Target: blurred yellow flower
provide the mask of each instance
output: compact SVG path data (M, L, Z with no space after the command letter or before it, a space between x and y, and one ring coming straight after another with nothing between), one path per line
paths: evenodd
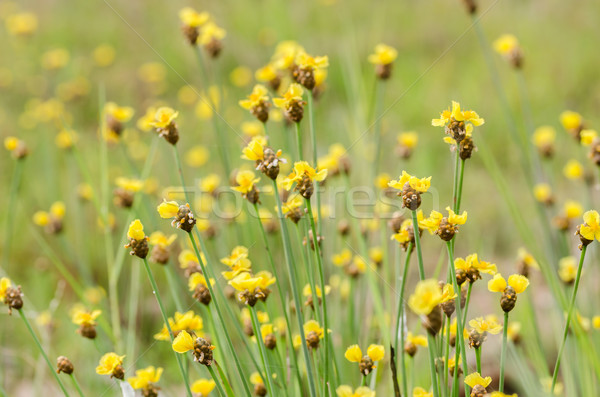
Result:
M66 49L62 48L55 49L49 50L42 54L42 60L41 58L42 67L47 70L55 70L63 68L67 65L70 59L70 54Z
M149 124L152 126L159 129L168 127L172 123L174 119L178 117L179 113L173 109L168 107L161 107L157 109L157 110L154 116L154 120Z
M340 385L336 390L337 397L375 397L375 391L373 391L369 388L365 386L359 387L353 391L351 387L347 385Z
M466 384L472 388L477 385L481 385L485 388L491 383L492 379L490 376L483 378L478 372L474 372L465 377L465 381L464 379L465 384Z
M192 147L185 153L184 158L185 163L190 167L194 168L198 168L206 164L210 158L210 152L205 146L197 145Z
M552 191L552 190L549 184L545 183L539 183L534 186L534 191L533 189L534 196L538 202L545 203L551 203L553 198Z
M102 375L114 375L118 367L122 365L125 356L120 356L113 352L111 352L103 355L100 360L99 364L96 368L96 373Z
M186 26L197 28L205 24L209 20L210 16L207 12L203 12L199 13L190 7L185 7L179 11L179 17L182 23Z
M166 68L163 63L157 62L148 62L143 64L139 67L137 72L139 79L143 82L151 84L155 84L164 81L166 76L167 72Z
M493 44L495 51L502 55L507 55L511 53L519 48L519 43L517 39L514 35L508 34L504 34L494 41Z
M284 94L282 98L273 98L273 103L276 107L285 109L289 108L289 106L295 102L302 102L303 89L301 85L296 83L292 83Z
M429 392L424 389L420 387L415 387L413 390L412 397L433 397L433 392Z
M132 386L133 389L146 389L149 385L157 383L160 379L163 372L163 368L155 368L154 366L150 366L144 369L136 370L136 376L127 379L128 383Z
M577 271L578 265L576 260L573 256L570 256L559 259L559 266L558 273L560 278L563 282L568 284L572 283L575 279Z
M252 73L251 69L245 66L239 66L232 70L229 76L232 84L237 87L244 87L250 84L252 77Z
M215 380L210 379L200 379L196 381L191 385L191 391L199 395L199 397L208 397L211 392L213 391L216 386Z
M107 67L113 64L116 56L116 52L113 46L106 44L101 44L94 49L92 54L95 64L99 67Z
M452 101L452 108L444 111L440 115L440 119L432 119L432 125L437 126L444 127L453 120L458 121L462 121L466 123L471 123L475 126L479 126L485 123L484 119L479 117L479 115L475 112L470 110L466 111L461 111L460 105L458 102Z
M396 60L398 54L396 49L385 44L381 43L376 45L374 54L368 55L368 61L373 64L384 65L390 64Z
M414 131L406 131L408 132L403 132L397 135L397 141L401 146L411 149L413 149L417 146L418 140L418 133Z
M402 175L400 176L398 180L393 180L388 183L388 186L394 188L398 190L402 190L407 182L411 188L421 193L427 192L430 187L431 183L431 177L421 178L416 177L409 174L405 171L402 171Z
M6 17L5 22L8 33L14 36L24 36L22 37L31 36L37 30L38 24L38 19L36 15L32 13L28 12L22 12L16 14L10 15Z
M205 23L200 32L200 35L198 41L201 45L206 45L210 43L214 40L222 40L226 35L226 31L218 26L214 22L208 21L210 22Z
M584 171L582 164L578 161L574 159L572 159L568 161L563 170L563 174L569 179L576 180L576 179L580 179L583 177Z
M560 117L560 121L564 128L569 131L581 129L583 122L583 118L579 113L568 110L561 113Z
M269 100L268 94L268 90L264 86L260 84L256 84L253 89L250 95L248 95L247 99L241 100L237 103L245 109L249 110L260 105Z
M442 300L442 294L437 280L431 279L423 280L418 282L414 293L409 298L408 305L416 314L423 315L428 315Z

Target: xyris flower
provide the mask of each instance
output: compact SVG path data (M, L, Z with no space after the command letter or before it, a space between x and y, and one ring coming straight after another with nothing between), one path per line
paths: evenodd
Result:
M181 331L185 331L189 333L192 333L198 336L203 336L203 319L191 310L183 314L176 311L173 318L168 318L168 322L173 333L173 335L178 335ZM170 341L171 338L165 323L160 331L160 332L154 335L154 339L162 341Z
M124 123L128 122L134 116L134 110L130 107L122 107L113 102L107 102L104 109L107 130L106 133L106 139L117 140L122 134L124 127Z
M273 91L277 92L280 86L281 82L281 77L276 67L273 63L269 63L255 72L255 77L257 81L262 82L268 83L270 87Z
M229 280L229 284L238 291L239 291L238 296L239 301L252 307L260 300L264 302L267 298L271 291L267 288L271 285L274 284L276 280L269 272L262 271L254 275L248 272L241 273L233 279Z
M352 387L347 385L340 385L336 390L337 397L375 397L375 391L372 391L369 387L363 386L357 388L353 391Z
M262 84L258 84L254 86L251 94L245 99L239 101L239 105L245 109L249 110L251 114L255 116L257 119L263 123L267 122L269 114L269 107L270 105L269 100L268 91Z
M363 354L359 346L355 344L348 347L345 353L345 357L348 361L353 362L359 363L359 371L363 376L367 376L372 370L376 368L375 362L380 361L384 358L385 352L383 345L378 345L372 344L368 347L366 355Z
M206 366L210 366L214 363L213 354L214 346L204 338L198 338L194 339L187 331L183 330L175 338L172 343L172 347L175 352L183 354L191 350L194 357L194 360Z
M314 182L323 182L327 176L327 169L320 170L318 171L313 168L305 161L295 162L293 172L285 178L283 182L284 189L289 191L295 183L296 185L295 190L299 192L306 200L310 199L314 191Z
M100 375L110 375L111 378L115 378L120 380L124 380L125 371L122 365L125 356L120 356L114 352L110 352L103 355L100 360L99 364L96 368L96 373Z
M233 186L232 189L241 193L242 193L242 197L246 198L251 204L255 204L260 203L259 197L259 193L255 186L255 185L261 178L255 178L255 174L251 171L243 170L237 173L235 179L237 186Z
M248 249L244 246L235 246L231 252L230 256L222 258L220 261L232 269L230 271L222 272L223 277L227 280L231 280L242 273L251 271L251 262L248 258Z
M63 219L65 215L66 211L66 207L64 203L60 201L57 201L52 204L48 212L44 211L37 211L33 216L33 222L37 225L43 227L48 234L56 234L60 233L63 229Z
M410 296L408 303L409 307L417 314L422 315L427 315L431 313L435 307L437 307L442 300L442 292L441 292L437 281L433 279L418 281L414 294Z
M471 283L473 283L481 278L481 273L493 275L497 273L497 265L479 259L478 255L475 253L470 255L469 255L464 259L459 257L454 260L454 264L456 271L456 277L458 285L462 285L467 280Z
M600 216L596 210L592 210L586 212L583 216L584 223L578 226L576 234L579 236L581 242L580 247L579 245L580 250L594 241L594 239L600 241Z
M303 92L302 85L293 82L281 98L273 98L273 104L277 107L283 109L288 120L295 123L299 123L302 119L304 114L304 106L306 102L302 99Z
M401 158L406 159L410 158L412 154L418 143L419 135L414 131L401 132L403 133L398 134L397 139L398 146L397 147L396 152Z
M17 138L13 136L9 136L4 139L4 146L6 150L8 150L15 159L22 159L26 157L28 153L27 147L24 141Z
M393 63L397 57L398 53L396 49L385 44L381 43L375 46L375 53L368 55L368 61L375 65L375 70L376 74L379 79L384 80L389 79L391 75Z
M303 327L306 339L307 346L311 349L315 349L319 347L319 343L321 339L323 339L325 330L314 320L310 320L305 323Z
M329 150L327 155L319 159L317 163L319 169L327 169L328 175L332 177L338 175L342 172L347 175L351 174L350 173L351 167L350 159L348 155L347 151L340 143L329 146Z
M272 350L276 348L277 344L276 336L275 334L277 331L273 324L262 324L260 327L260 331L264 344L267 349Z
M182 31L184 35L188 41L190 45L196 45L198 39L199 33L199 29L209 20L210 16L207 12L202 12L200 13L190 7L186 7L180 10L179 15L182 25Z
M129 208L133 205L135 194L141 190L144 186L144 181L138 179L132 178L120 177L115 180L117 187L113 192L114 196L114 201L117 206L124 208Z
M514 35L508 34L504 34L494 41L493 46L495 51L501 55L510 62L511 65L516 69L521 69L523 62L523 53L521 48L517 39Z
M8 33L16 37L29 37L34 34L38 27L38 19L36 15L32 13L28 12L21 12L6 16L5 22Z
M9 314L12 314L12 309L19 310L22 308L23 304L22 294L20 286L14 286L9 278L3 276L0 280L0 303L3 303L8 306Z
M434 126L445 127L445 133L451 136L455 141L460 143L466 136L466 127L469 123L475 126L480 126L484 124L484 119L480 118L478 114L472 110L462 111L459 103L452 100L452 108L442 112L439 119L432 119L432 125Z
M583 213L583 209L582 205L578 202L573 200L568 200L564 203L562 213L557 215L552 221L559 230L564 232L568 231L571 226L572 221L577 218L581 217Z
M441 283L440 286L442 290L442 298L440 304L443 311L449 319L455 311L455 299L458 295L455 292L452 284L445 284Z
M535 130L533 134L532 141L538 150L541 155L546 158L551 158L554 153L554 145L556 137L556 132L554 128L550 126L540 126Z
M412 397L433 397L433 392L429 392L423 388L419 387L415 387L413 390Z
M55 143L58 148L68 150L74 146L78 140L78 136L76 132L72 130L63 129L56 135L55 139Z
M414 336L412 332L408 332L404 346L404 352L411 357L415 356L417 352L418 346L427 347L428 345L427 338L422 335L415 335Z
M161 218L166 219L173 218L171 224L172 226L183 230L190 234L196 222L196 220L190 208L189 204L181 205L174 201L168 201L165 200L156 208Z
M470 320L469 325L472 328L468 335L470 347L475 349L480 348L482 344L486 339L488 333L494 335L498 334L503 330L503 326L498 323L496 316L492 315L484 317L478 317L474 319Z
M200 273L192 273L188 280L188 285L189 291L193 292L193 298L207 306L211 301L211 296L208 287L207 281L204 275ZM211 286L215 284L215 280L211 278L210 281Z
M143 226L140 220L136 219L130 224L127 235L129 242L125 247L131 249L130 254L138 257L144 259L147 255L149 251L148 241L148 237L144 234Z
M168 262L170 254L170 247L176 239L176 235L171 233L170 237L159 231L158 231L152 233L149 237L149 244L153 246L150 259L152 262L164 265Z
M488 376L488 377L483 378L478 372L474 372L465 377L464 383L472 388L471 396L473 397L482 396L486 394L486 389L492 381L492 378Z
M100 315L102 313L101 310L96 310L90 311L86 310L82 307L77 306L72 309L71 318L72 322L80 327L77 331L80 335L86 338L91 339L95 339L97 334L96 329L96 320Z
M305 306L311 307L314 311L314 305L312 289L308 282L303 289L303 295L306 299ZM321 288L317 285L315 288L315 296L317 297L318 305L322 304L321 303L323 294ZM329 294L331 290L331 286L327 285L325 287L325 295Z
M211 58L216 58L220 53L223 47L222 42L226 35L226 31L211 21L210 21L202 27L198 40L200 44L204 46L205 49Z
M57 359L57 367L56 372L59 373L64 373L68 375L72 375L74 371L74 367L72 363L67 357L63 356L59 356Z
M253 372L250 377L250 381L254 386L254 394L257 396L266 396L267 394L267 389L264 383L263 376L257 372Z
M153 366L149 366L144 369L136 370L135 377L128 378L127 381L135 390L142 390L142 395L147 397L150 396L158 396L159 388L155 384L159 382L163 372L163 368L156 368Z
M584 174L584 169L582 164L578 161L574 159L570 159L565 165L563 169L563 173L566 178L573 180L579 180L583 178Z
M458 233L458 226L466 224L467 218L467 212L465 211L460 215L455 214L451 208L447 207L446 209L449 214L446 218L440 213L436 211L431 211L430 216L419 222L419 226L428 230L430 234L437 234L443 241L451 241L455 234Z
M293 79L312 92L316 85L315 72L318 70L323 70L329 66L328 57L326 56L318 56L314 57L302 51L296 56L295 63L297 67L293 72Z
M215 380L209 379L200 379L196 381L191 385L191 391L196 394L200 397L208 397L211 392L213 391L216 386Z
M492 292L501 292L502 296L500 302L501 307L504 312L510 312L515 306L517 299L517 295L525 291L529 284L529 280L525 277L519 274L514 274L508 277L508 283L499 272L488 283L488 289Z
M248 160L255 161L256 169L260 171L271 179L276 180L280 170L280 163L286 163L286 160L280 158L281 154L281 150L275 151L267 146L267 139L263 136L255 136L250 141L246 147L242 151L242 158Z
M585 126L583 118L579 113L570 110L566 110L560 114L560 121L564 129L575 139L579 142L581 138L581 131L585 129Z
M163 137L166 141L174 145L179 141L179 135L177 125L174 120L178 117L179 113L173 109L169 107L161 107L156 110L154 115L154 119L149 124L154 127L159 135L159 137Z
M405 171L402 171L402 173L398 180L393 180L388 183L388 186L401 191L397 194L402 197L403 202L403 206L413 211L417 210L421 204L421 194L427 192L431 185L431 177L421 178L416 177L409 174Z

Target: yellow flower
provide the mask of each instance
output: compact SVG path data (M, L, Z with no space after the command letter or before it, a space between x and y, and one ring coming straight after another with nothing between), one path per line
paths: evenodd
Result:
M421 346L426 347L428 346L428 342L426 337L422 335L413 335L413 333L412 332L408 332L406 339L407 343L411 343L417 346Z
M437 280L431 279L420 281L416 285L415 293L410 296L408 303L410 307L416 314L423 315L429 314L442 300L442 293L440 290Z
M174 233L167 237L165 234L160 231L156 231L151 234L149 238L149 243L152 245L156 245L165 248L169 247L175 240L177 236Z
M207 12L203 12L199 13L190 7L185 7L179 11L179 17L183 25L195 28L197 28L205 24L209 20L210 16Z
M475 372L465 377L467 378L465 378L464 382L472 388L477 385L481 385L485 388L491 383L492 379L490 376L484 378L477 372Z
M222 263L230 267L233 267L240 259L249 257L248 256L248 248L247 248L243 246L235 246L231 252L230 256L221 259L221 263Z
M508 283L499 272L488 282L488 287L489 291L494 292L504 292L508 285L514 289L517 294L521 293L525 291L529 284L529 280L524 275L514 274L508 277Z
M289 191L292 187L294 183L302 181L304 177L308 177L312 181L316 181L320 182L326 179L328 173L326 169L321 170L317 171L313 168L305 161L295 162L293 172L284 179L283 184L284 189Z
M489 333L495 335L499 333L503 330L503 326L497 323L497 321L493 318L489 318L478 317L469 321L469 326L476 330L479 334Z
M579 113L568 110L561 113L560 117L560 121L563 126L566 130L577 130L582 127L583 122L583 118Z
M179 113L173 109L169 107L161 107L156 110L156 112L154 116L154 120L149 124L153 127L161 129L161 128L165 128L171 124L174 119L178 117Z
M236 175L235 179L238 186L233 186L232 189L244 194L248 193L254 189L254 185L261 179L259 178L255 178L254 172L246 170L242 171L239 171Z
M45 52L42 56L42 68L49 70L53 70L60 69L66 66L70 58L70 54L66 49L62 48L57 48Z
M429 217L419 221L419 228L428 230L430 234L434 234L437 229L438 229L443 218L442 214L434 210L432 210Z
M310 284L306 284L303 289L303 296L307 297L312 296L312 290ZM322 291L320 287L319 286L315 286L315 293L318 298L322 298ZM325 294L327 295L331 292L331 287L327 284L325 287Z
M253 121L247 121L242 123L241 126L242 133L247 136L251 138L255 137L256 136L263 135L265 134L264 125L259 121L255 120Z
M447 284L443 286L442 294L441 303L453 300L458 296L454 291L453 285L451 284Z
M75 307L71 315L71 319L74 324L81 326L95 326L96 322L95 320L99 317L102 312L101 310L95 310L90 312L85 310L81 307Z
M292 83L284 94L282 98L273 98L273 103L276 107L286 109L294 102L302 101L303 90L301 85L296 83Z
M344 266L351 262L352 258L352 253L349 249L345 248L341 251L341 252L332 256L332 261L335 266Z
M514 342L515 341L519 338L521 329L521 323L517 321L510 321L508 325L507 333L507 337Z
M129 192L134 193L140 191L144 186L144 181L138 179L130 178L120 177L115 180L115 184L119 187Z
M575 180L583 178L584 170L582 164L578 161L574 159L570 159L567 163L563 169L563 174L569 179Z
M452 101L452 108L448 110L443 111L440 116L440 119L432 119L432 125L435 126L443 127L447 124L453 120L460 121L464 121L466 125L466 123L471 123L475 126L479 126L484 124L484 119L479 117L477 113L473 111L461 111L460 105L458 102Z
M418 134L414 131L410 131L406 132L403 132L398 135L397 138L398 143L402 146L410 149L414 149L417 145L418 141Z
M161 218L166 219L176 217L179 211L179 205L176 201L171 201L167 202L166 200L162 200L164 201L157 207L157 211L158 211Z
M8 289L12 287L12 283L10 279L6 277L2 277L1 279L0 277L0 302L4 303L6 299L6 294Z
M127 380L133 389L145 389L150 385L159 382L160 379L163 372L163 368L155 368L153 365L141 370L136 370L136 376L132 377Z
M175 338L172 343L172 347L174 351L181 354L194 349L194 341L193 337L185 330L181 330Z
M57 135L55 139L55 143L59 148L64 149L68 149L72 147L78 141L78 137L75 131L69 130L61 130Z
M508 34L504 34L494 41L493 44L495 51L502 55L508 55L519 48L519 44L517 39L514 35Z
M460 215L455 214L453 210L449 207L445 207L449 214L448 217L448 222L453 225L463 225L466 223L467 219L467 211L462 211L464 212Z
M93 50L92 56L96 65L99 67L105 67L109 66L113 63L116 56L116 52L114 48L110 45L106 44L102 44L97 47Z
M103 355L100 360L99 364L96 368L96 373L100 375L112 375L114 370L123 363L124 356L120 356L113 352L111 352Z
M396 59L398 54L396 49L385 44L380 43L375 48L375 53L368 56L368 61L373 64L381 65L385 65L390 64Z
M148 62L141 65L138 70L138 76L140 79L142 81L149 84L155 84L163 82L165 78L167 72L165 67L162 63L156 62Z
M600 241L600 216L596 210L592 210L584 213L583 217L584 223L580 227L579 231L582 237L588 240L596 240Z
M255 274L255 278L256 277L260 279L259 283L259 287L262 289L267 289L268 287L276 282L276 279L270 272L262 270ZM326 290L326 294L327 292L327 286L325 286Z
M575 258L571 256L560 258L559 264L559 268L558 270L559 276L563 282L568 283L573 282L576 276L577 270L577 262Z
M580 132L581 144L585 146L589 146L598 136L598 135L597 131L590 129L585 129Z
M91 304L95 305L99 304L102 299L106 296L106 291L101 286L97 286L95 287L88 287L84 292L84 296L86 301L87 301Z
M260 161L264 160L264 149L267 143L266 137L262 136L254 136L251 140L246 147L242 150L242 154L241 158L254 161Z
M569 219L572 219L580 217L583 213L583 208L581 204L579 202L571 200L567 200L565 203L563 208L565 216Z
M260 287L262 279L259 277L253 277L249 272L243 272L227 282L238 291L246 291L244 290L254 291L255 289Z
M481 260L479 260L478 256L475 252L474 254L468 255L466 259L468 266L482 273L493 275L497 274L497 268L495 264Z
M264 384L263 377L257 372L253 372L250 377L250 382L254 385L262 385Z
M203 27L200 34L198 41L200 44L205 45L209 44L212 40L222 40L226 35L226 31L218 26L212 22L207 22Z
M239 101L239 105L245 109L249 110L260 105L269 100L268 92L267 88L260 84L256 84L253 89L251 94L245 99Z
M357 344L349 346L346 350L345 355L344 355L347 360L351 362L360 362L363 356L360 348Z
M207 397L213 391L216 386L215 380L209 379L200 379L196 381L191 385L191 391L194 393L199 394L199 397Z
M13 136L9 136L4 139L4 145L5 149L12 152L13 151L18 147L19 143L19 139Z
M351 387L347 385L340 385L336 390L337 397L375 397L375 391L372 391L369 387L363 386L359 387L353 391Z
M204 275L200 273L195 272L189 277L188 281L188 285L189 291L194 291L198 285L202 285L206 287L208 287L206 279ZM212 277L210 280L211 286L215 284L215 281Z
M418 178L409 174L405 171L402 171L402 173L398 180L393 180L388 183L388 186L398 190L402 190L408 181L410 187L417 191L421 193L426 193L430 186L431 177L422 178Z
M16 36L29 36L33 34L37 29L38 25L38 19L36 15L32 13L28 12L19 13L7 16L5 21L7 30L11 35Z
M367 355L374 361L382 361L385 355L385 350L383 345L380 345L372 344L368 347L367 351Z
M172 331L175 334L181 331L185 331L189 333L193 333L198 336L202 336L203 322L202 318L190 310L189 312L183 313L176 312L174 318L169 318L168 321ZM170 336L165 323L160 332L154 335L154 338L158 340L170 340Z
M600 316L597 315L592 318L592 323L594 328L596 329L600 329Z
M320 339L322 339L324 335L324 329L320 327L320 325L314 320L310 320L306 322L305 321L304 327L303 325L305 335L309 334L311 332L315 332Z
M274 65L270 63L263 67L259 69L255 72L255 76L256 80L263 82L269 82L273 80L278 78L279 74L278 76L277 70Z
M554 144L555 138L556 133L553 127L549 126L541 126L536 129L533 134L532 140L535 146L539 148L543 148Z
M433 397L433 392L428 392L424 389L420 387L415 387L413 390L413 392L412 397Z
M145 234L143 230L143 226L140 220L136 218L130 225L128 230L127 237L130 239L139 240L137 241L142 240L145 238Z
M552 199L552 191L550 185L546 183L539 183L534 186L534 196L538 202L545 203L549 203Z
M281 70L288 69L293 66L296 58L297 54L305 51L303 47L296 42L291 40L287 40L279 43L276 47L275 52L272 59L274 66Z
M321 69L328 67L329 65L327 56L318 56L314 57L309 55L305 52L301 51L296 57L295 62L299 67L304 69L306 68L314 70Z
M493 391L490 395L490 397L518 397L518 396L515 392L515 394L508 395L498 391Z
M133 108L129 107L121 107L116 104L112 102L108 102L105 106L104 110L106 114L110 116L117 121L124 123L129 121L133 116L134 112Z

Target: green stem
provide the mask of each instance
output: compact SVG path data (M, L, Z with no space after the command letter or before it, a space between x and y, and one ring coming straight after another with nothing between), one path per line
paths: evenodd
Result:
M5 222L4 247L0 264L0 268L6 268L10 255L9 256L12 240L12 231L14 223L14 217L17 212L15 206L15 201L19 188L24 166L24 159L17 159L12 178L11 183L9 197L6 209L7 211Z
M376 84L375 107L374 116L374 129L376 145L373 161L373 179L374 181L379 171L381 147L382 140L381 137L381 118L384 116L381 113L381 109L383 102L385 83L379 79L377 79Z
M73 373L72 374L71 372L70 377L80 397L84 397L84 393L83 393L78 381Z
M325 390L327 390L327 386L330 382L329 375L329 368L330 364L329 355L329 342L330 338L329 333L327 307L327 301L325 291L325 282L324 271L320 246L314 218L310 199L306 199L306 204L308 212L308 216L310 221L313 237L315 256L317 259L320 286L322 293L322 302L324 334L325 356L324 362L325 366L323 380L324 378L324 396L325 394Z
M229 334L225 332L225 337L228 347L236 365L238 372L247 395L252 396L238 356L232 342ZM224 332L227 328L220 308L220 304L217 299L213 287L210 282L207 282L207 287L211 296L213 297L213 300L219 321ZM197 243L191 233L188 233L188 235L202 270L202 273L211 277L211 273L209 273L207 267L202 259Z
M140 286L141 288L140 275L140 266L135 266L131 266L131 273L128 315L128 319L127 332L128 330L126 357L135 357L137 337L137 316L139 308Z
M464 175L465 161L467 160L461 160L460 165L460 169L459 174L457 195L455 201L455 205L454 212L458 213L460 210L461 203L462 197L463 183ZM457 152L457 154L457 159L459 156Z
M207 368L216 385L217 389L219 393L222 397L226 397L228 396L223 387L221 384L221 381L210 364L209 366L208 364Z
M35 342L39 350L46 362L51 372L55 378L59 385L64 395L68 397L69 395L67 391L55 370L54 366L53 366L43 348L37 336L33 330L28 320L22 310L23 309L18 309L19 314L22 319Z
M476 368L478 373L480 374L482 373L481 362L481 347L477 347L479 348L475 348L476 362ZM502 363L505 362L501 360L501 380L499 381L503 382L503 368ZM503 352L504 350L504 343L503 345ZM502 358L505 357L503 353ZM502 391L502 387L501 390L499 391Z
M309 125L310 129L312 145L313 157L313 165L316 169L318 165L317 138L314 119L314 101L313 92L309 90L308 101ZM322 235L321 208L321 202L320 187L318 182L315 182L315 193L317 204L317 212L318 226L319 234Z
M282 205L277 184L275 180L272 180L275 196L277 201L278 215L279 220L282 233L282 239L284 247L284 253L285 259L288 269L294 302L297 312L296 317L298 321L299 332L301 337L303 353L307 369L307 375L309 383L309 388L311 397L315 397L317 396L316 392L314 370L311 365L311 361L305 336L303 326L303 321L301 313L302 303L300 299L296 277L295 268L293 261L293 255L291 249L289 236L282 212Z
M404 331L405 327L404 322L404 300L405 288L407 279L410 260L413 248L413 243L410 242L407 249L406 254L403 273L400 290L400 294L398 306L398 311L396 324L395 343L395 353L400 355L400 362L402 377L403 396L408 396L408 384L406 374L404 346L399 346L399 340L404 344Z
M172 343L174 338L162 300L154 277L148 262L146 258L143 258L144 266L150 282L152 289L160 309L164 322L169 334ZM187 376L182 364L180 355L174 351L175 356L182 376L186 387L186 392L188 397L192 397L192 394Z
M569 306L568 311L563 337L555 365L552 380L551 391L550 389L551 395L554 391L555 385L557 380L558 372L560 365L561 359L568 335L571 320L578 290L585 256L587 248L587 246L583 245L581 251L579 263L575 281Z
M178 291L181 291L181 287L178 284L174 267L170 266L169 267L169 263L162 265L165 271L166 276L168 285L175 304L176 310L183 314L184 309L183 305L179 296Z
M466 324L467 315L468 311L472 288L473 283L469 282L465 304L463 316L462 318L463 324Z
M507 339L508 330L509 312L505 312L504 315L503 333L500 366L499 389L500 393L504 391L504 385L505 363L506 359ZM479 362L481 353L479 351L478 364L478 372L481 373L480 368L480 364Z
M421 249L419 227L417 218L417 214L416 210L411 210L412 217L413 229L414 233L415 245L417 251L418 263L419 274L420 280L425 280L425 275L423 261L422 253Z
M434 336L427 332L428 345L429 359L429 363L430 371L432 382L432 386L434 397L439 397L439 391L437 381L437 376L435 364L435 355L436 345Z
M444 376L443 374L444 386L443 384L444 389L447 389L448 387L449 367L448 363L449 357L451 330L450 329L450 318L447 319L446 330L446 340L444 358Z
M285 300L285 296L281 287L280 278L278 274L264 227L261 220L258 216L259 213L257 204L255 202L254 206L257 216L258 223L268 256L269 262L272 271L277 280L276 285L282 309L286 323L288 334L291 339L292 329ZM293 363L294 371L300 385L301 383L301 376L299 371L295 349L290 345L290 352Z
M256 337L256 340L259 347L259 351L265 372L266 384L269 397L270 396L274 396L273 391L271 368L268 364L267 359L267 354L262 335L259 323L256 312L256 308L252 306L249 311L250 311L253 330Z
M295 124L296 133L297 153L297 158L300 162L303 158L303 150L302 137L300 127L300 123L298 122L296 123Z

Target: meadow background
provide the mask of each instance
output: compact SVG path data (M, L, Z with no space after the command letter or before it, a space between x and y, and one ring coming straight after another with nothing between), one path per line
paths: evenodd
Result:
M94 373L100 354L92 342L77 335L68 310L80 300L55 267L58 260L86 287L107 287L105 234L98 224L98 214L91 202L80 202L76 186L87 181L81 164L85 165L94 189L102 190L102 172L107 171L111 191L116 177L138 175L151 149L154 132L136 131L135 122L150 105L164 104L179 110L180 152L199 145L208 149L205 161L184 167L188 184L195 186L211 173L220 175L222 187L230 186L220 161L210 113L201 106L206 87L194 52L182 37L178 13L184 5L208 11L227 32L220 58L210 62L209 75L222 83L223 103L219 119L227 153L235 169L243 164L238 155L244 145L242 123L254 120L237 102L252 90L254 71L268 62L278 41L296 40L311 54L328 55L330 65L324 94L319 98L315 115L319 156L324 155L334 142L349 148L352 186L373 188L374 119L381 117L383 146L378 169L395 177L404 169L420 176L433 176L434 194L424 199L424 206L442 211L452 196L453 161L440 129L430 124L455 99L487 120L473 135L477 146L480 134L487 148L476 153L466 167L462 207L469 212L469 222L460 232L456 256L477 252L507 274L514 272L518 249L526 246L510 208L482 156L491 156L537 246L526 248L545 255L554 267L558 259L543 241L545 224L535 215L535 203L519 162L519 149L511 134L471 19L460 0L410 1L228 1L213 2L113 1L80 2L20 0L0 2L0 53L0 137L16 136L26 142L31 154L25 159L16 200L9 202L12 185L16 161L5 151L0 158L2 253L12 244L0 270L23 288L26 315L30 318L51 358L66 354L75 364L80 383L89 395L119 395L113 382ZM585 210L598 208L598 171L579 144L562 129L558 115L567 108L581 113L590 127L598 126L600 103L599 63L600 2L518 1L479 1L478 19L489 44L504 32L518 36L525 58L521 77L496 53L492 58L520 129L529 129L522 108L530 107L533 126L550 125L557 130L555 157L544 166L553 183L557 207L545 210L550 221L568 198L581 202ZM161 317L144 274L132 269L141 263L123 251L123 232L132 215L109 202L114 221L110 256L126 255L118 284L124 343L135 356L126 358L129 377L135 368L153 364L167 368L161 382L164 395L181 395L180 379L166 341L153 344L153 335L160 330ZM60 394L22 322L2 309L0 316L0 384L7 396ZM152 186L140 199L139 215L148 231L173 232L154 210L166 193L181 190L170 146L161 140L150 163ZM238 199L241 210L225 209L240 216L235 222L210 214L218 236L208 240L209 254L216 262L239 243L250 247L255 264L266 260L257 226L243 210L247 204ZM564 320L540 273L531 275L538 321L549 367L553 365ZM98 115L102 98L136 110L122 141L108 145L108 165L103 170ZM367 57L381 41L399 50L380 114L373 107L376 79ZM590 318L600 313L596 283L598 279L598 249L591 245L577 305L582 316ZM345 246L336 235L336 223L351 216L347 202L324 195L327 206L336 208L336 216L324 221L324 256L328 275L336 273L328 259ZM65 229L59 236L48 235L31 221L33 214L59 200L66 204ZM4 27L9 16L24 11L37 15L39 25L32 37L15 37ZM420 139L410 160L401 159L395 154L396 136L401 131L417 131ZM426 269L431 273L445 258L445 249L435 238L424 238L423 247ZM497 299L482 285L468 318L495 312L500 315ZM78 133L77 154L56 147L56 134L67 126ZM44 54L60 47L69 52L65 66L51 71L43 65ZM590 181L565 179L562 169L570 158L582 162ZM497 371L500 337L486 343L484 361L491 374ZM286 150L284 122L270 122L270 146ZM395 313L396 281L379 280L390 313ZM388 234L374 237L372 245L384 246L394 267L398 251ZM102 44L114 48L114 61L99 66L93 51ZM367 311L357 332L362 345L373 340L369 325L374 315ZM514 393L525 390L517 366L510 361L507 371ZM163 271L154 269L169 311L175 311ZM342 342L335 349L348 381L354 378L354 367L344 362ZM427 386L426 354L419 355L416 364L424 369L415 382ZM584 395L576 381L565 379L565 396ZM186 306L193 304L182 275L178 280ZM388 379L377 386L379 396L393 395ZM108 298L103 296L96 304L109 320ZM569 253L577 255L578 239L568 234ZM284 258L276 236L272 237L275 258ZM100 349L107 352L112 341L100 333ZM129 295L136 276L140 283L139 298ZM580 352L574 349L565 365L575 365ZM600 340L597 329L588 334L596 347ZM515 318L527 318L527 311L517 306ZM265 194L265 207L272 211L274 200ZM359 293L368 301L369 289L365 283ZM336 318L344 324L343 302ZM414 271L409 282L409 292L418 278ZM136 316L133 330L127 327L131 314ZM525 104L519 90L525 86L528 100ZM527 363L532 379L540 378ZM578 369L596 378L589 368ZM327 187L344 185L333 180ZM589 390L597 390L597 378ZM186 85L195 90L180 91Z

